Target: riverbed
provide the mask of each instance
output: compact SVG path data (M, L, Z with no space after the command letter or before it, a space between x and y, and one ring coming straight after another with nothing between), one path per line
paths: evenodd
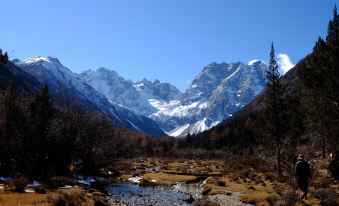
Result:
M114 184L108 188L109 200L112 205L156 205L160 206L187 205L194 205L201 197L202 190L199 184L184 184L178 183L173 186L152 186L144 187L140 186L130 183L122 183L120 184Z

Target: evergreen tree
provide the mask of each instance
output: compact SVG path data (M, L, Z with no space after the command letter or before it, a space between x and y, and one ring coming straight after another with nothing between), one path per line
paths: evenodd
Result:
M15 80L11 80L11 82L4 95L3 104L3 116L4 128L0 143L1 144L0 161L1 173L4 172L8 174L13 174L19 170L23 170L23 164L21 164L24 157L25 157L23 149L24 142L27 134L25 117L16 93L16 85Z
M339 16L337 13L337 9L335 6L333 14L333 18L329 23L326 43L323 39L319 38L314 47L313 53L306 58L298 71L298 75L303 87L303 94L301 100L306 117L307 129L317 138L321 141L322 157L326 158L327 145L331 145L336 144L335 136L338 136L338 123L339 109L338 105L339 99L339 63L338 59L339 55Z
M1 48L0 50L0 64L6 64L8 61L8 54L6 51L3 55Z
M272 42L271 48L269 66L266 76L267 80L267 91L265 99L266 119L266 123L268 127L271 138L275 141L276 146L277 150L277 164L278 174L281 175L281 129L282 121L281 117L283 109L283 105L282 88L279 79L280 75L278 70L278 66L276 60L274 46Z
M328 29L327 44L329 52L326 53L329 54L329 58L331 63L328 65L329 69L329 79L328 90L330 103L330 112L329 116L331 119L331 125L334 125L335 130L332 134L336 140L335 143L334 153L334 157L331 163L329 168L333 176L339 179L339 88L339 63L338 59L339 55L339 16L337 12L337 7L335 6L333 13L333 17L332 21L330 21Z
M192 138L190 132L188 131L185 141L186 142L185 145L187 147L192 147Z
M52 112L52 106L49 95L48 88L46 85L34 98L30 105L31 123L31 129L32 127L31 136L31 149L32 153L31 156L33 168L33 174L40 175L46 175L45 170L47 170L49 163L48 164L49 159L48 142L49 144L47 133L50 125L50 121Z
M326 39L328 45L338 45L339 37L338 33L339 29L339 15L337 13L337 8L336 5L333 11L333 19L329 22L327 38Z
M7 89L5 93L4 100L4 134L2 142L3 148L1 148L1 152L2 152L1 156L2 160L1 159L1 164L4 170L0 172L2 172L11 174L14 169L15 165L15 160L14 156L15 150L14 146L16 137L15 119L17 107L16 109L16 85L14 81L13 82L12 80L10 85Z
M339 138L337 138L336 145L335 149L334 154L333 160L330 162L329 169L331 172L333 177L335 177L338 181L339 179Z

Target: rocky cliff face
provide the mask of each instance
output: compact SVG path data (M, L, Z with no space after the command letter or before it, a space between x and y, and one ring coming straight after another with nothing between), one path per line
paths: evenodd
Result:
M160 83L159 79L152 82L146 79L138 82L127 81L116 73L117 72L104 68L100 68L96 70L89 70L81 73L80 76L83 81L90 85L112 102L113 102L128 108L142 115L148 116L159 110L158 105L153 102L164 104L168 101L175 99L179 99L182 94L177 88L172 85L168 83Z
M187 134L188 132L195 133L203 131L217 124L224 119L230 116L252 100L258 94L265 88L265 75L266 65L261 61L252 61L248 64L239 63L212 63L203 68L203 69L193 81L191 85L183 94L174 86L168 83L161 83L158 79L152 82L146 79L138 82L127 81L114 71L104 68L100 68L94 71L90 70L84 72L79 75L82 81L90 85L106 97L110 101L128 108L139 114L147 116L157 122L162 129L170 135L179 137Z
M162 130L158 126L156 122L142 115L138 114L127 108L120 106L114 102L107 100L104 94L100 93L91 86L83 81L81 77L78 74L74 73L60 63L58 59L50 57L38 57L34 58L30 58L22 61L18 60L13 61L15 64L26 72L38 79L43 84L48 85L50 91L55 98L60 101L68 101L72 104L77 105L81 105L89 109L102 112L112 119L116 123L121 126L155 136L163 136L164 134Z
M230 116L247 104L264 89L266 84L265 75L266 65L260 61L256 61L248 64L239 63L233 63L229 64L225 63L212 63L203 68L203 69L194 80L188 90L184 93L182 98L176 104L176 106L172 106L161 112L155 114L151 117L158 122L161 127L165 129L169 135L178 136L184 136L188 133L195 133L203 131L214 126L224 119ZM177 125L171 125L167 123L172 118L177 119Z

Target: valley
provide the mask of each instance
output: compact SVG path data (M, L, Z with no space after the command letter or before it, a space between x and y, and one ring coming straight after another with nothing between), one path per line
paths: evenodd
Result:
M329 22L326 37L317 39L311 52L294 65L286 54L277 54L274 41L270 44L269 61L255 60L244 63L238 61L227 63L210 63L203 67L184 91L169 83L144 78L140 81L127 80L111 69L99 67L77 73L62 64L59 59L52 57L36 57L24 59L14 59L0 49L0 206L173 206L251 206L339 206L339 15L335 5L332 18Z
M229 156L224 159L207 159L163 158L149 157L120 160L116 160L113 165L108 165L101 171L106 171L106 175L100 179L96 178L96 183L89 187L85 182L69 182L60 184L71 184L70 188L47 189L47 194L37 193L11 193L0 191L0 204L6 206L15 206L19 200L23 205L52 205L51 197L58 198L62 194L67 194L74 199L79 194L83 196L80 200L86 200L86 205L92 206L101 202L106 202L105 204L121 206L128 205L206 205L225 206L229 205L246 206L255 205L268 206L275 202L288 205L321 205L323 190L318 188L327 186L327 197L335 199L337 184L326 170L326 166L331 160L312 157L312 167L317 170L310 186L311 195L305 202L298 202L298 198L293 192L296 186L292 179L288 180L281 180L275 173L271 163L275 160L271 158L263 161L254 157L246 158L239 156ZM103 181L107 182L104 190L99 186ZM35 187L25 189L34 191ZM252 166L248 163L252 161Z

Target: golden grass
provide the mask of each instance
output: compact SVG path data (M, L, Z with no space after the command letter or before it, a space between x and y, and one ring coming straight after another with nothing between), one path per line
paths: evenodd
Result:
M3 206L52 206L52 205L48 203L47 197L50 195L54 196L58 195L58 192L63 192L69 194L76 192L84 192L84 189L79 187L73 187L75 188L65 189L61 189L50 191L46 194L30 193L20 193L4 192L0 192L0 205ZM85 197L88 206L93 206L94 204L93 200L92 200L87 197Z
M296 199L298 205L320 205L319 199L313 195L318 188L325 188L333 193L338 190L338 182L332 179L326 169L329 159L324 160L320 158L312 158L312 165L314 168L314 178L311 182L309 189L310 193L309 198L303 203L297 200L299 191L293 181L291 174L285 174L288 181L277 176L272 168L264 167L263 161L263 168L258 167L254 167L249 158L242 161L231 162L220 160L183 159L159 158L141 158L136 160L129 160L125 165L131 164L135 168L143 169L152 166L161 166L160 171L147 173L142 176L153 184L168 185L172 185L178 182L192 181L200 176L209 176L208 181L203 186L204 193L208 195L221 194L226 194L230 192L239 192L241 200L248 203L253 203L266 206L270 203L266 200L269 196L269 201L272 201L272 197L277 197L277 201L284 201L290 197ZM133 174L133 171L127 169L121 174ZM121 179L128 179L131 175L123 175ZM274 161L265 159L267 162ZM297 196L292 197L295 193ZM152 182L153 179L157 182Z
M143 178L151 182L152 182L153 179L154 184L161 185L174 185L178 182L194 181L198 178L195 176L190 175L186 175L170 174L164 173L158 172L160 173L155 173L151 172L153 173L145 173L143 176ZM154 181L155 179L155 183Z

